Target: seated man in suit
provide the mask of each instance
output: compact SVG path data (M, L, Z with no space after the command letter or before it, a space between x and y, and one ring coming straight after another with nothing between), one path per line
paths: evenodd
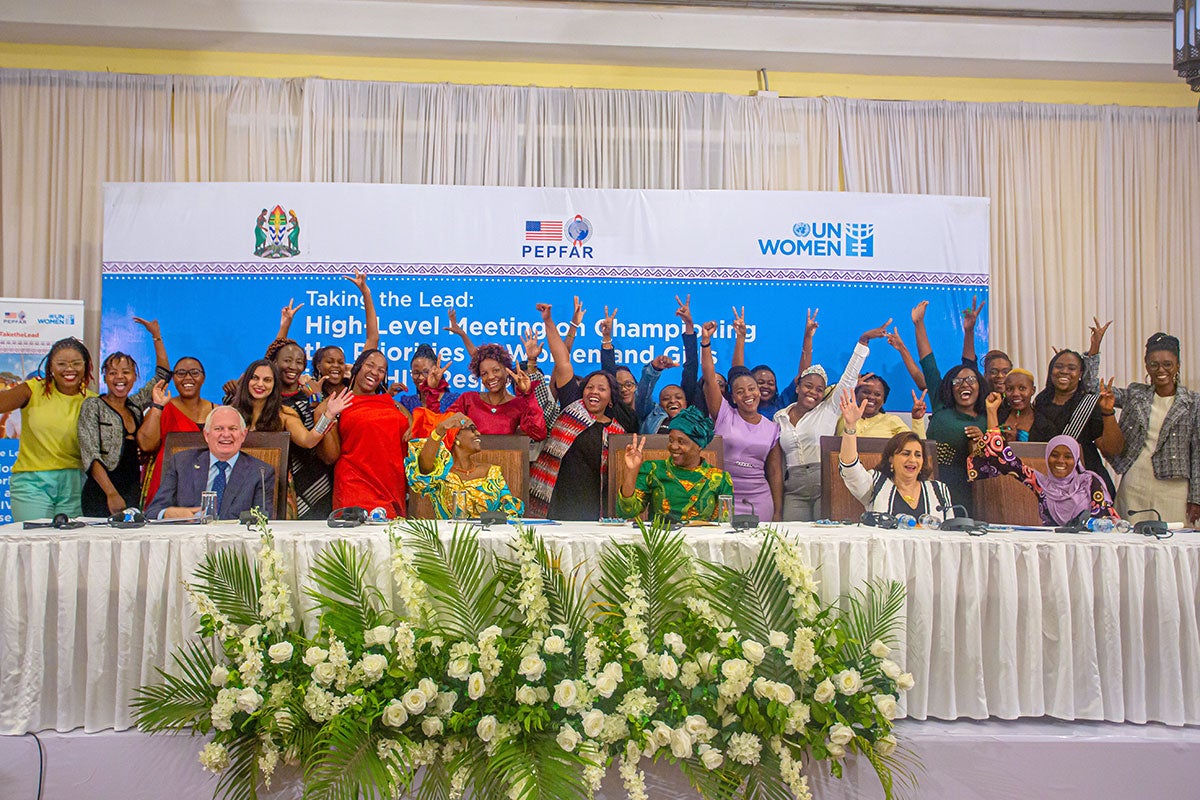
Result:
M261 508L269 519L274 517L274 469L264 462L240 451L247 434L245 421L237 410L230 406L218 406L211 411L205 421L204 436L209 448L180 451L164 459L164 468L159 490L146 511L147 518L169 519L194 517L200 512L201 492L214 491L217 495L217 519L238 519L241 513L255 507Z

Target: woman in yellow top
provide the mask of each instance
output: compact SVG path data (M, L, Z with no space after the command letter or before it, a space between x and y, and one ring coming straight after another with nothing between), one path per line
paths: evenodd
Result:
M15 521L49 518L60 512L72 517L80 516L83 476L77 427L80 410L85 399L97 395L88 388L92 378L92 360L85 345L73 336L55 342L43 363L43 378L30 379L0 394L0 413L23 409L19 451L10 481L10 495L12 515Z
M500 511L511 517L520 517L523 509L522 501L511 493L499 466L480 462L477 458L482 451L482 440L475 423L463 413L448 414L434 427L426 438L411 440L405 466L409 488L430 498L438 519L476 518L485 511ZM422 428L428 429L427 419L439 416L419 407L414 413L414 432L419 434Z

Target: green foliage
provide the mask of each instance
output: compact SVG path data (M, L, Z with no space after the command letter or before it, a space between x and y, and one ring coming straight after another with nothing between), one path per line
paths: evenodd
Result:
M367 582L370 566L370 555L362 553L346 539L333 542L314 559L311 575L316 586L306 590L307 596L314 601L323 623L343 640L361 639L363 631L377 624L387 604L380 590Z
M397 777L377 752L377 746L382 737L377 731L373 731L369 719L357 717L351 714L340 714L325 724L315 744L314 753L305 770L305 800L389 800L396 795Z
M248 553L240 549L228 549L208 554L196 571L196 587L210 598L232 624L245 626L261 622L259 611L260 582L253 560Z
M475 639L484 628L494 624L504 590L500 572L495 568L495 559L480 548L476 529L468 525L455 525L448 547L442 540L435 522L426 520L412 520L407 527L410 537L404 541L413 549L413 565L418 575L427 585L432 599L435 618L432 622L436 632L453 639Z
M850 594L843 597L846 609L841 617L848 637L844 645L842 657L851 660L860 658L873 641L878 640L890 646L894 644L904 624L905 587L899 582L874 581Z
M178 731L192 726L203 732L208 729L208 716L218 690L210 684L209 679L217 661L202 641L191 641L171 655L180 675L172 675L160 669L155 669L164 683L140 687L132 704L136 723L141 730L149 732Z
M632 572L638 574L647 599L646 630L651 640L674 628L686 610L686 599L696 594L697 587L691 560L682 531L672 532L667 521L657 518L651 525L638 521L642 542L628 543L610 542L601 553L599 586L597 592L606 614L619 613L620 606L626 598L626 584Z

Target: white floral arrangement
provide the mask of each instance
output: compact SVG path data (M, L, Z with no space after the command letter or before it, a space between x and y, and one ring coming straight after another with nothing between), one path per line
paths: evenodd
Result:
M303 780L305 797L394 797L409 791L419 798L592 798L614 762L630 800L646 800L645 765L657 761L677 765L702 797L811 798L808 777L821 761L839 778L843 760L855 754L870 759L889 798L896 778L914 782L892 731L898 696L914 682L891 657L904 600L899 584L874 585L822 608L812 570L786 538L769 531L754 565L744 570L704 562L691 555L680 532L644 526L640 542L607 544L594 579L560 569L558 555L530 529L516 529L512 561L485 553L472 527L459 525L447 542L432 523L413 521L393 525L392 587L371 586L369 559L347 541L333 542L315 559L307 596L315 605L316 631L298 625L278 550L264 518L258 558L230 549L208 556L189 589L203 636L174 654L175 670L140 691L133 705L141 729L212 734L200 753L202 767L219 775L215 796L251 799L288 764L287 780Z

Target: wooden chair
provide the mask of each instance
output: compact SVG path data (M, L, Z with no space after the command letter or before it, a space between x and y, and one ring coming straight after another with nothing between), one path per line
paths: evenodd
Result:
M273 489L275 500L275 513L272 519L285 519L287 515L288 471L288 455L290 443L290 435L286 431L274 432L251 431L247 433L241 451L261 460L270 465L275 471L275 481ZM162 446L165 448L165 457L170 457L182 450L195 449L206 449L207 445L202 432L169 432Z
M609 437L607 508L607 515L611 517L616 516L617 495L626 469L623 456L624 450L633 440L633 434L619 434ZM651 434L645 436L644 461L668 458L668 434ZM724 459L723 440L721 436L715 436L708 446L702 450L702 457L712 466L723 469Z
M858 520L865 508L849 491L839 472L839 460L841 437L835 436L821 437L821 512L823 518L833 520ZM889 440L885 438L861 438L857 441L859 458L864 467L871 471L879 465L884 447ZM937 475L935 442L926 440L925 445L925 458L934 464L933 478Z
M1021 525L1043 525L1036 494L1018 479L1008 475L974 481L974 519L1000 524ZM1028 466L1043 473L1047 472L1044 443L1028 442L1011 442L1010 446L1015 454Z
M528 503L530 456L530 438L524 435L481 435L483 451L480 455L480 462L499 466L511 492L524 503ZM408 494L408 517L414 519L433 519L435 515L432 503L427 497L410 490Z

